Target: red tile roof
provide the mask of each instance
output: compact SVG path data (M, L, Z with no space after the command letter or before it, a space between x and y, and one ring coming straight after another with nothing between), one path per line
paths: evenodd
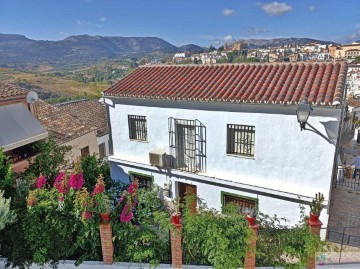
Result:
M340 104L343 96L347 69L347 62L306 63L242 64L202 65L170 66L158 66L142 67L137 69L129 75L108 88L105 92L105 96L115 96L127 98L144 98L178 100L233 102L278 103L297 103L307 96L309 103L325 105L335 105Z
M6 83L0 82L0 98L5 98L9 97L22 96L20 95L26 96L28 92L29 91L25 89L17 86L13 84Z

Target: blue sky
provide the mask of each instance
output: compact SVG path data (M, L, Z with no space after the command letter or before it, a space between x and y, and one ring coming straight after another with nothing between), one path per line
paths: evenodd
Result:
M84 0L0 0L0 33L22 34L32 39L51 40L59 40L71 35L87 34L92 35L115 36L157 36L175 45L181 45L191 43L205 46L222 44L224 42L244 38L306 37L345 43L360 39L360 0L288 0L284 1L230 0Z

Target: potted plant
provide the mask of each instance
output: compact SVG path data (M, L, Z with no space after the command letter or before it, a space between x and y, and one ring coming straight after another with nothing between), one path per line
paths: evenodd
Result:
M174 224L180 224L180 214L181 216L180 209L180 197L177 197L173 202L175 206L175 211L172 213L171 218L171 222Z
M256 224L256 220L257 212L255 208L246 208L244 211L244 212L246 215L246 219L251 226L255 225Z
M319 217L324 206L323 207L324 198L323 194L319 193L315 194L315 199L314 197L310 206L310 220L314 222L317 222L319 219Z

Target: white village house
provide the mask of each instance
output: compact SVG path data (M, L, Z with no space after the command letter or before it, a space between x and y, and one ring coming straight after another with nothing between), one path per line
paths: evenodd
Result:
M300 131L295 109L305 96L314 107L308 122L326 137L337 143L342 110L344 106L345 86L347 63L293 63L166 66L152 66L139 68L103 92L109 121L111 147L109 160L113 179L128 182L136 176L144 185L156 184L166 189L169 184L171 197L183 196L186 188L194 192L210 206L220 210L222 205L233 201L244 207L256 207L262 212L288 218L293 225L299 221L299 203L309 203L317 192L322 192L329 203L336 147L321 136L309 131ZM328 211L324 209L320 219L326 225L328 217Z

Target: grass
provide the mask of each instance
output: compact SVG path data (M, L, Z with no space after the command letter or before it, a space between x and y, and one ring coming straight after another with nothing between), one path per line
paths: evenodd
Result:
M89 96L98 95L110 85L99 83L82 83L77 81L54 76L50 74L44 73L40 73L19 71L14 69L4 68L0 68L0 80L9 83L14 83L30 89L33 88L37 91L51 92L57 95L64 96L72 96L87 95Z

